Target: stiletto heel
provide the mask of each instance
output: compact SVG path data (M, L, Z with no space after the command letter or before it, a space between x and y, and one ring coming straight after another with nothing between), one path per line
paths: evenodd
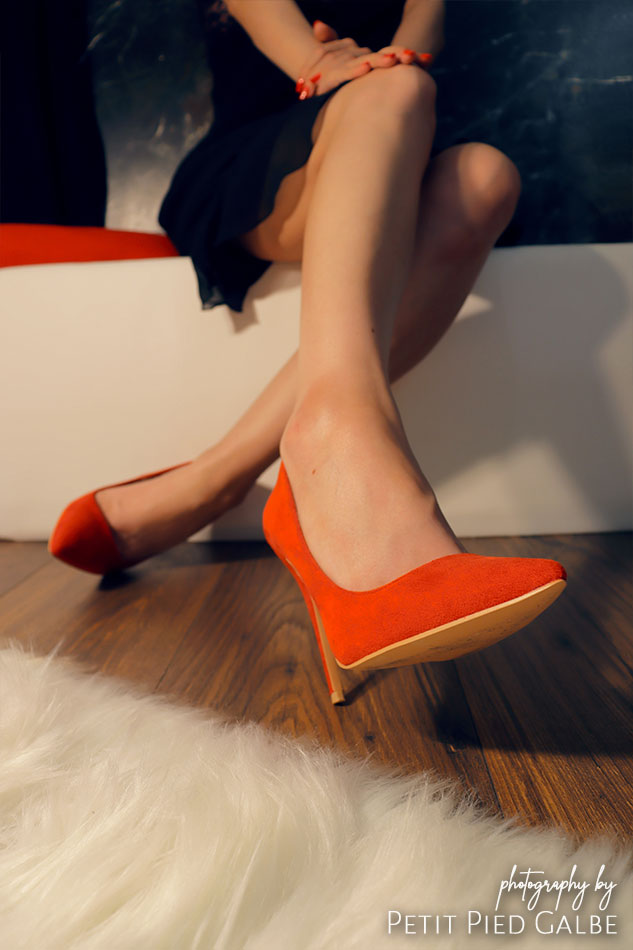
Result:
M292 566L281 558L294 578L301 591L305 603L309 613L319 650L332 704L341 704L345 702L345 696L338 667L320 620L316 606L309 592Z
M153 478L191 463L186 462L132 479L100 488L76 499L65 508L57 522L48 544L48 549L51 554L68 565L94 574L105 574L118 570L123 570L141 562L144 558L126 561L122 557L117 547L112 529L100 508L95 497L99 491Z
M301 590L313 624L333 704L345 701L338 669L373 669L452 659L496 643L525 626L554 602L566 586L567 571L558 561L542 558L485 556L465 552L438 557L375 589L356 592L339 587L322 571L309 550L303 534L287 473L282 461L277 481L263 511L263 527L266 540L294 577Z

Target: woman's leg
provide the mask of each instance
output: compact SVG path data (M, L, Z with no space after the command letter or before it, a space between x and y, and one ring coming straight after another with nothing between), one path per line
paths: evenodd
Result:
M390 379L396 379L422 359L443 335L462 305L497 238L512 217L520 187L515 167L501 152L479 142L447 148L431 162L421 187L414 255L408 278L396 315L390 362ZM281 435L294 404L297 391L297 356L293 356L228 434L189 466L155 480L100 493L99 501L129 556L141 556L177 543L239 501L260 473L277 457ZM262 255L270 259L300 260L307 197L314 183L303 168L287 177L279 191L272 223L264 235ZM283 246L272 247L270 238L281 233L280 223L285 222Z
M333 581L346 589L361 590L377 587L431 559L465 550L451 531L407 441L388 381L388 363L394 320L413 258L419 193L435 130L435 85L427 73L398 66L343 87L333 99L320 134L327 142L308 210L303 247L302 298L297 401L281 439L280 451L292 486L306 540L317 562Z
M502 152L486 144L475 142L448 148L432 159L421 186L417 215L418 220L412 264L396 315L389 360L389 378L394 382L419 363L446 332L460 310L493 247L513 216L521 188L518 170ZM247 488L278 456L281 436L297 397L297 354L293 355L263 392L217 446L202 454L215 461L217 448L234 461L230 468L236 480L247 471ZM290 261L301 259L306 213L314 182L306 178L305 168L288 176L281 186L272 216L248 234L243 242L250 251L267 259Z

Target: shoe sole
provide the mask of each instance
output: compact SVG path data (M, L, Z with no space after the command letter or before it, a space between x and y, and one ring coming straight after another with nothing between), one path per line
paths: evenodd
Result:
M438 662L450 660L484 649L510 636L523 628L550 606L564 592L567 582L561 578L512 599L430 629L369 654L349 664L344 664L334 656L317 606L294 565L279 552L275 551L294 579L300 589L311 619L326 675L332 703L338 704L346 702L339 670L365 670L394 668L426 662Z
M376 651L350 664L344 664L333 656L316 603L310 597L318 629L319 637L324 648L340 668L351 670L382 669L414 664L420 662L433 662L451 660L485 648L506 638L526 626L552 604L566 588L566 580L558 579L516 598L493 606L434 628Z

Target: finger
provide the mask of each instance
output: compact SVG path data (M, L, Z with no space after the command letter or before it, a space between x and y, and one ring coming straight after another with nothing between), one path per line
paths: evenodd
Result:
M382 53L371 53L360 56L354 56L351 61L351 66L354 71L365 65L369 68L363 70L368 73L370 69L379 69L384 66L390 66L392 62L397 62L397 60L385 59ZM360 75L364 72L361 68Z
M407 64L418 63L418 55L416 51L411 49L396 46L383 48L377 53L381 58L376 65L382 67L394 65L398 63Z
M308 98L309 94L310 82L303 77L300 77L297 81L295 87L295 91L299 99L302 100Z
M347 38L337 39L330 42L328 41L325 45L328 52L342 49L353 48L357 48L357 45L353 39L346 37Z
M352 64L350 74L351 78L357 78L372 71L372 67L371 62L367 59Z
M316 39L320 42L330 42L338 39L338 35L332 27L318 19L313 22L313 32Z
M299 99L302 100L309 98L318 93L317 84L321 77L321 73L319 72L306 79L297 82L296 89Z

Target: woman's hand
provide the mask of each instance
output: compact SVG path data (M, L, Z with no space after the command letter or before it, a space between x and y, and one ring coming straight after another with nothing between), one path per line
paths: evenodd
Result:
M388 46L374 53L367 47L360 47L350 38L339 40L335 31L329 25L317 20L313 25L313 32L322 45L322 55L313 58L305 67L296 85L296 91L301 99L324 93L345 81L357 78L375 69L392 67L398 63L428 67L433 57L428 53L422 53L400 46Z
M370 71L372 67L368 60L372 52L368 47L359 47L352 38L338 39L336 32L327 26L328 36L332 34L334 38L325 40L320 38L321 46L316 55L303 67L301 75L296 84L296 90L300 99L327 92L345 81L356 78ZM320 21L315 21L315 34L323 36L325 31L316 28Z
M386 46L372 56L376 58L375 66L372 57L369 57L373 68L382 68L393 65L397 63L417 65L423 68L428 68L433 60L432 54L427 52L418 52L411 49L400 46Z

